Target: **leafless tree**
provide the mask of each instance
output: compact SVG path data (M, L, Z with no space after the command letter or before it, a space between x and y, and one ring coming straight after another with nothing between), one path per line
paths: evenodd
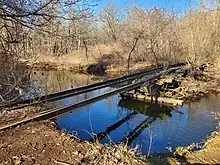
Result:
M41 51L50 51L55 54L61 53L58 51L68 50L64 46L68 41L64 39L68 35L66 26L61 26L69 21L79 21L90 17L91 13L89 10L89 4L82 3L82 0L4 0L0 2L0 68L1 66L0 86L2 89L0 94L2 99L9 102L13 96L14 98L15 88L22 85L26 79L28 82L28 76L31 72L23 72L26 70L21 63L21 58L26 58ZM74 14L70 15L66 14L70 11L74 11Z

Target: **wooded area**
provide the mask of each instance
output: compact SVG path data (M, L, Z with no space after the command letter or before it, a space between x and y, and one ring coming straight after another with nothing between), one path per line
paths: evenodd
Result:
M83 52L87 60L92 56L98 61L104 54L99 48L104 45L112 48L110 54L114 60L110 63L119 63L126 64L129 71L131 63L142 62L146 62L152 64L161 64L166 65L170 63L182 62L186 62L194 66L217 60L220 50L220 27L219 0L214 1L213 5L208 5L213 0L201 0L200 7L195 8L190 5L190 1L185 13L178 14L168 9L158 8L157 7L144 9L138 6L130 6L129 9L122 9L113 4L109 4L99 13L94 13L93 8L99 2L90 3L80 0L4 0L0 2L0 76L1 100L4 101L14 90L28 79L29 72L25 70L25 66L21 66L20 59L27 59L42 56L72 56L72 60L78 60L74 56L73 52ZM94 53L94 49L100 51Z

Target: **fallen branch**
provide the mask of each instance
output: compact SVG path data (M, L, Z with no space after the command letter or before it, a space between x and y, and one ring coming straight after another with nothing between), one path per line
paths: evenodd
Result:
M69 163L68 163L56 160L54 160L54 163L62 165L74 165Z

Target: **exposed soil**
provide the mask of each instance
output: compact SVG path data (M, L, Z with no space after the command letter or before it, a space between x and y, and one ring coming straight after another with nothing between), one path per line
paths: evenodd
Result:
M10 129L4 132L0 132L0 164L5 164L9 165L15 164L20 165L29 164L46 164L44 165L55 164L67 165L70 164L98 164L102 165L125 164L129 165L132 164L145 164L144 162L145 160L143 156L136 154L133 150L128 150L126 146L122 145L113 146L103 145L96 143L82 142L74 136L68 135L66 133L57 131L53 124L47 120L46 122L30 123L16 128Z
M184 156L188 163L195 164L195 163L206 164L220 164L220 135L218 132L216 136L210 140L209 139L205 147L205 148L199 151L189 152Z
M78 138L61 131L57 131L52 122L48 121L42 122L33 122L16 128L10 129L4 132L0 132L0 164L14 165L37 164L43 164L47 165L52 164L64 165L77 164L98 164L102 165L125 164L129 165L136 164L169 164L173 165L178 164L220 164L220 134L216 132L207 141L203 149L195 152L191 147L186 147L183 149L176 152L174 157L154 156L146 160L144 156L132 150L128 150L127 146L121 144L117 145L102 145L98 143L82 142Z

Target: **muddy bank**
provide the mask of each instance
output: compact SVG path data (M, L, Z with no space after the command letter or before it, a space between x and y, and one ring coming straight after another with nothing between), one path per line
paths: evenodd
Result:
M62 132L57 131L52 122L46 121L45 122L31 123L12 129L2 132L0 132L0 164L46 164L44 165L53 164L101 164L99 165L107 164L111 165L116 164L145 164L145 158L139 154L131 150L128 150L126 146L122 145L115 145L111 146L107 145L103 145L96 143L83 142L75 137Z
M41 113L46 110L43 106L27 106L29 107L20 108L22 109L10 110L4 109L0 110L0 128L10 123L13 123L21 121L27 119L27 118L35 115Z
M194 144L190 146L186 147L178 147L174 153L174 157L178 160L178 159L183 161L189 164L220 164L220 133L218 132L213 132L211 136L207 138L206 142L205 140L202 146L199 145L201 144Z

